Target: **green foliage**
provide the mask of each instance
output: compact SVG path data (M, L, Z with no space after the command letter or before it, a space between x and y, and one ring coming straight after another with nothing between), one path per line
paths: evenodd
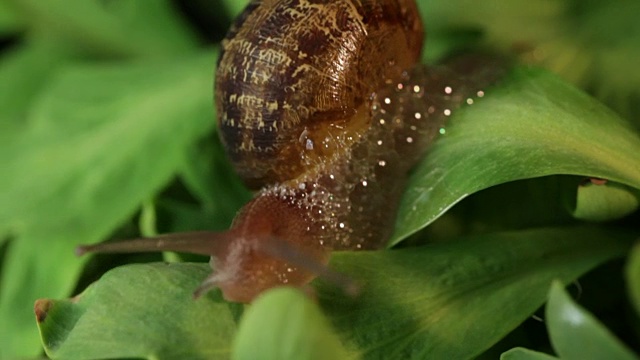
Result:
M542 65L595 95L612 108L627 116L638 126L640 122L637 105L640 74L636 69L636 60L640 54L640 29L635 22L640 9L640 3L634 0L617 0L613 3L594 0L565 0L561 1L547 0L514 0L509 2L461 0L450 1L436 0L432 1L418 1L422 6L425 22L430 28L430 37L427 41L433 41L435 46L427 48L427 56L434 58L453 47L460 49L472 46L471 42L479 42L491 47L515 53L524 61Z
M606 330L593 316L572 301L569 296L558 282L554 282L551 288L545 314L548 322L548 328L552 345L562 359L572 359L599 358L606 359L626 359L630 360L637 359L635 355Z
M235 356L245 359L258 352L266 358L285 359L362 357L367 358L467 358L477 355L525 320L545 300L548 286L555 277L569 282L596 265L626 252L635 233L593 227L554 228L480 235L434 245L388 251L335 253L331 267L354 278L363 287L358 297L350 298L330 284L317 283L317 296L321 306L344 340L349 356L328 329L319 308L299 294L276 289L255 302L244 314L235 343ZM176 346L193 352L182 356L198 357L214 352L228 358L228 348L219 342L200 342L204 335L228 340L233 328L226 319L232 318L234 309L224 305L217 292L205 300L188 301L193 290L208 271L208 265L176 264L151 264L121 267L111 271L72 301L42 300L45 316L40 326L47 353L53 358L93 358L100 355L130 357L148 354L163 358L181 358L168 352L163 333L171 329ZM464 336L466 346L454 346L459 336ZM171 314L166 316L156 313L171 308ZM193 315L200 311L204 316L195 320ZM487 327L476 327L468 324L491 324Z
M639 359L631 351L612 334L591 314L574 302L563 288L560 282L555 281L551 287L545 314L548 330L553 347L561 359L571 360L588 359L611 359L630 360ZM518 348L505 353L501 358L507 360L530 359L538 359L542 360L553 358L545 354L533 352L529 350Z
M467 195L504 182L555 174L577 174L614 180L640 189L640 167L628 164L640 164L640 136L629 124L605 107L546 71L525 69L516 69L495 88L487 90L484 98L458 112L450 122L445 135L438 139L427 158L417 168L404 197L393 244L432 221Z
M16 312L15 308L41 296L58 297L71 291L84 262L74 256L74 246L87 241L93 242L105 238L116 227L132 215L142 201L152 196L166 184L185 160L186 149L212 126L209 107L210 68L214 54L204 53L197 57L165 63L95 64L65 68L48 84L46 89L30 106L26 121L11 127L1 135L2 173L7 174L0 179L0 186L11 191L0 193L0 203L13 205L0 208L0 228L10 231L15 238L8 244L7 257L3 265L0 317L12 320L0 324L1 333L23 334L16 339L36 345L37 338L28 324L32 318L28 311ZM3 351L13 346L23 347L27 345L14 340L3 347Z
M349 297L333 286L317 280L309 291L317 303L293 289L275 289L248 307L224 302L217 291L193 302L190 294L210 270L208 265L195 263L116 265L128 259L146 262L148 258L75 258L75 245L146 233L225 228L250 195L233 174L215 134L212 83L219 38L246 1L90 0L0 0L0 39L9 40L0 53L0 359L37 357L44 351L52 358L144 358L148 359L273 358L474 358L501 341L505 359L550 359L548 348L526 329L529 317L544 303L553 278L568 284L590 271L620 281L620 297L610 290L587 294L585 300L604 306L592 309L596 317L607 307L607 325L618 335L638 326L640 313L640 257L638 219L640 180L640 108L636 106L640 80L635 62L640 50L637 1L617 0L615 4L576 0L516 0L505 3L458 0L418 1L428 34L426 56L432 61L451 52L480 47L513 55L520 62L499 84L486 90L486 96L454 113L444 133L409 179L389 250L335 253L330 267L354 278L363 287L357 297ZM552 346L560 358L584 358L584 353L634 358L628 347L638 350L640 343L632 334L619 341L554 284L545 317ZM625 269L597 266L629 254ZM218 29L202 14L215 14ZM572 313L582 326L566 321ZM588 178L606 179L604 186ZM585 288L593 280L582 278Z
M197 301L193 301L191 291L207 273L206 267L199 264L155 264L133 265L116 269L104 275L95 286L89 287L84 293L70 300L38 300L34 306L46 351L52 358L115 358L130 357L145 358L208 359L216 358L225 359L229 357L230 343L237 326L227 304L218 295L210 294Z
M258 298L244 315L234 345L233 359L255 359L257 354L264 354L259 358L278 360L282 359L319 360L323 359L334 360L353 358L355 354L348 355L347 351L342 345L318 307L304 294L297 290L289 288L279 288L268 292Z

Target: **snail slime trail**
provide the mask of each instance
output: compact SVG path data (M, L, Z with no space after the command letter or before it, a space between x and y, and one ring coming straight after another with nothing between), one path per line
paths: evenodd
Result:
M237 19L223 42L216 75L215 92L219 131L227 154L247 186L257 190L255 197L239 211L229 230L221 233L199 232L169 234L156 237L79 247L78 252L178 251L209 255L213 271L195 292L196 297L214 287L219 287L228 301L249 302L266 289L282 285L303 286L319 275L348 288L349 283L326 267L332 250L380 249L392 233L396 210L408 172L423 155L453 111L463 104L471 104L496 77L495 67L485 58L472 56L450 61L448 67L418 66L423 38L422 26L414 0L367 0L335 1L277 0L273 1L253 1Z

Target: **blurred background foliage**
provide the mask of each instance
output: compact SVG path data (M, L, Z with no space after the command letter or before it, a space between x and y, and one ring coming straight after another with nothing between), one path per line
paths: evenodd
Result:
M72 249L79 244L172 231L226 228L237 210L250 196L230 169L215 133L215 111L212 105L213 72L220 39L247 1L225 0L0 0L0 359L35 358L43 354L40 336L34 321L33 304L36 299L69 297L78 293L107 270L125 263L163 260L161 255L104 256L76 258ZM433 62L449 54L479 47L514 55L521 63L544 67L591 95L615 111L631 127L640 128L640 27L637 22L640 2L633 0L600 1L592 0L479 1L464 0L420 0L419 5L427 29L425 61ZM434 243L459 236L551 226L580 221L606 223L627 229L638 229L638 190L629 184L609 184L597 192L586 177L554 176L516 181L477 192L440 217L420 235L405 242L407 246L427 238ZM579 282L590 295L581 300L629 346L639 349L638 319L627 301L622 259L598 269ZM482 356L496 359L502 351L524 344L542 352L551 349L543 324L528 320ZM629 267L627 278L638 282L637 258ZM640 169L639 162L626 162L631 172ZM629 289L635 296L635 307L638 303L638 286ZM407 228L399 241L415 229ZM445 204L450 208L458 199Z

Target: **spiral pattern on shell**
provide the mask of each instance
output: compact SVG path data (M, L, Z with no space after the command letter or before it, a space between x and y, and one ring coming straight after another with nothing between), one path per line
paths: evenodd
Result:
M335 127L357 125L345 125L368 110L368 98L389 79L397 78L402 70L410 67L418 60L423 39L422 27L414 0L359 0L337 1L283 0L275 2L253 1L237 20L224 41L216 78L216 103L219 114L219 130L229 156L245 183L253 188L290 180L309 172L310 161L319 164L335 147L330 149L310 146L335 132ZM355 133L369 125L365 121L361 121Z

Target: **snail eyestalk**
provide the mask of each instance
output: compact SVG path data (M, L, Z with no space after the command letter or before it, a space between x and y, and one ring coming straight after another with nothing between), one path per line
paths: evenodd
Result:
M88 253L124 253L147 252L170 251L182 252L202 255L213 256L224 251L233 240L235 236L231 231L218 233L214 232L201 231L199 232L191 232L168 234L147 238L140 238L118 242L110 242L91 245L82 245L77 247L75 251L78 256Z

